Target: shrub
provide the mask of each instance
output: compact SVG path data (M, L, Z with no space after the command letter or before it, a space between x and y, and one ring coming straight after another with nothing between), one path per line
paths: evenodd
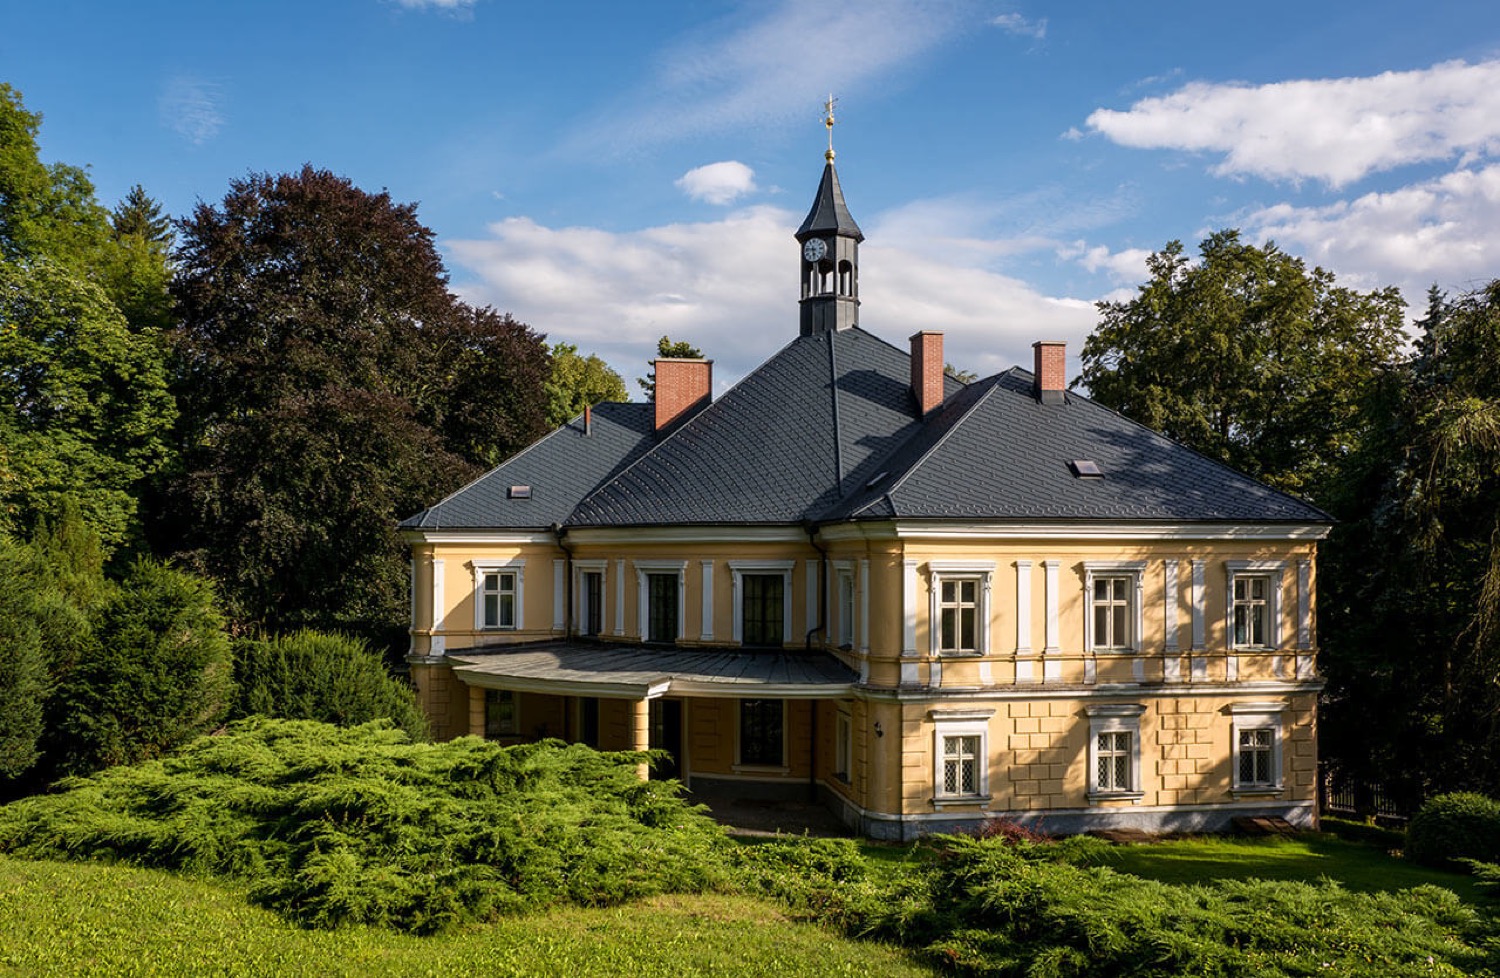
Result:
M364 641L350 636L302 630L288 636L240 640L234 644L234 672L238 693L233 715L243 717L256 714L287 719L307 719L349 726L387 717L417 740L427 736L427 723L410 687L389 675L379 653L370 649Z
M232 684L229 642L210 582L153 560L140 559L133 564L122 581L100 605L95 620L93 647L59 683L59 743L67 755L60 758L64 771L83 773L110 765L139 762L170 751L218 725L230 705Z
M1452 866L1462 859L1472 859L1487 862L1500 862L1500 802L1478 793L1460 792L1435 796L1424 804L1408 827L1406 839L1406 855L1416 861L1438 866Z
M659 893L700 891L720 884L726 839L715 823L682 800L674 783L640 781L635 775L636 753L605 753L553 741L507 748L471 737L440 744L417 743L386 720L351 728L257 717L232 724L224 735L199 739L174 756L64 782L61 794L29 798L0 809L0 851L32 858L102 859L250 881L254 900L310 927L366 922L424 934L488 916L558 903L599 906Z

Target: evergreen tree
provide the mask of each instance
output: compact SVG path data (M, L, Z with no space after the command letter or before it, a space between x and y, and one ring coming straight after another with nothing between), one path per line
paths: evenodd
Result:
M702 357L702 351L685 341L672 341L668 336L664 335L658 341L658 356L664 358L678 358L689 359ZM655 372L654 367L645 378L637 378L637 383L645 393L648 401L654 401L655 387Z
M154 243L170 250L174 240L170 217L162 213L159 203L148 195L140 184L135 184L111 214L111 223L116 240L133 236L145 241Z

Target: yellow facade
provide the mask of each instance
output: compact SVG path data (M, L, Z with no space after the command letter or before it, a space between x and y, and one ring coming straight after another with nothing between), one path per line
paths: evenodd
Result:
M1316 818L1315 540L1322 527L1203 526L918 526L893 522L827 525L810 538L804 528L573 529L561 541L551 534L411 533L413 568L412 675L438 737L486 733L486 692L453 672L454 660L538 643L579 642L585 618L582 573L600 574L599 645L638 650L645 638L646 574L675 574L679 583L679 649L735 649L742 644L742 575L779 576L785 608L784 651L839 660L849 681L823 695L805 690L779 695L781 758L744 760L743 688L675 690L671 685L630 699L591 695L588 685L565 681L515 692L516 738L592 735L606 750L661 746L660 715L672 717L678 776L693 790L815 792L864 833L897 839L999 816L1066 831L1110 825L1170 829L1220 827L1236 814L1274 814L1305 825ZM484 627L479 580L494 566L516 574L516 618L509 627ZM943 649L943 615L973 633L970 649ZM681 702L668 714L650 712L651 698ZM777 724L771 707L762 704L759 724ZM579 710L597 711L597 720L579 721Z

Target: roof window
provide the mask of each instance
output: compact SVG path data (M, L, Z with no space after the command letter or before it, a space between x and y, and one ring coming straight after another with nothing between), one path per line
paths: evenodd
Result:
M508 491L508 498L515 499L528 499L532 498L532 487L529 485L511 485Z
M1097 462L1090 460L1073 460L1068 463L1073 475L1078 478L1097 479L1103 477L1103 473Z

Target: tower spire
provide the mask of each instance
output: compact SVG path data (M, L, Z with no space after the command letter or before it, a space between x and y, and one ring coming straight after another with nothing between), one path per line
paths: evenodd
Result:
M864 236L847 208L834 164L833 130L837 100L831 93L824 104L823 121L828 133L825 168L813 204L795 236L801 248L800 277L800 328L802 335L815 335L856 326L858 322L858 245Z

